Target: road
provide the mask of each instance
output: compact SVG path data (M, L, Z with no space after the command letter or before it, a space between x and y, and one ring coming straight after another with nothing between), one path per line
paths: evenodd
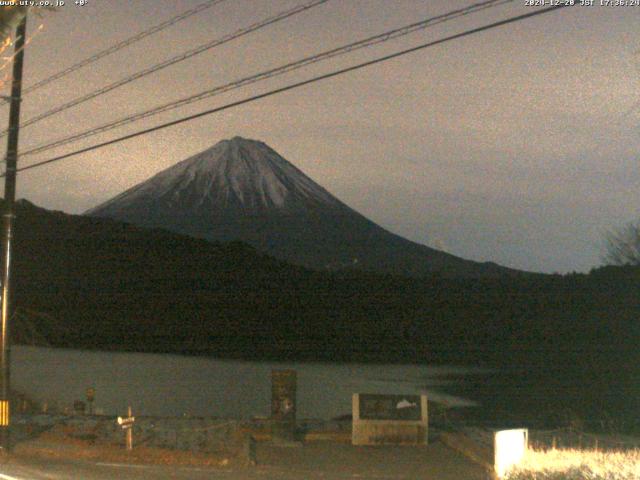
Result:
M0 466L0 480L111 480L115 479L128 480L156 479L161 480L169 479L176 480L188 479L199 480L203 479L224 480L236 479L241 480L276 478L258 474L258 472L245 472L229 470L215 470L200 468L156 466L141 466L120 464L94 463L74 461L53 461L14 459L7 464Z
M437 443L424 447L356 447L325 442L319 442L299 447L284 447L262 446L258 451L258 467L205 468L137 465L69 460L52 460L21 456L15 456L0 466L0 480L145 480L149 479L168 480L303 480L347 480L351 479L392 480L484 480L486 475L483 469L469 462L465 458L441 444Z

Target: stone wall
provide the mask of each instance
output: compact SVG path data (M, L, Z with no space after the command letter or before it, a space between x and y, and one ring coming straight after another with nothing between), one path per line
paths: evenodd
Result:
M231 452L241 448L242 430L248 426L239 421L213 418L192 418L136 417L133 429L134 448L140 445L197 452ZM76 416L50 415L22 415L13 417L13 423L19 431L37 432L60 426L69 437L89 440L97 443L124 444L125 432L117 422L117 417L80 415Z

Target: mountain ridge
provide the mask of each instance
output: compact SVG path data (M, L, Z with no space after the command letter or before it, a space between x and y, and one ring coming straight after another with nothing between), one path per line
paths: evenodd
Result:
M145 227L160 228L213 241L243 241L263 252L285 261L313 269L352 269L417 277L433 275L475 277L485 276L520 275L525 273L489 262L474 262L410 241L383 228L342 202L263 142L235 137L230 140L225 140L162 171L111 199L87 211L84 215L110 218Z

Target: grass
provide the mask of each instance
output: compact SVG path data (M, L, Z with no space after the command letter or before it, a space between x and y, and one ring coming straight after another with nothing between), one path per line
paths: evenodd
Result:
M522 462L506 476L507 480L631 480L640 480L640 450L616 451L579 450L573 449L541 450L529 449Z
M134 449L130 451L125 450L123 446L105 442L97 442L69 436L65 428L59 426L44 432L33 439L19 443L14 448L14 455L25 457L37 457L55 460L77 460L137 464L210 467L226 467L230 462L233 455L222 453L202 453L136 445L134 440Z

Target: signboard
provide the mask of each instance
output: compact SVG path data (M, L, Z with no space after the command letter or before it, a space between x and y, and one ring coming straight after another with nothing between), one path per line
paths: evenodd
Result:
M353 410L352 443L356 445L375 445L386 444L409 445L423 445L427 443L428 435L428 423L427 400L426 395L420 395L354 394L352 401Z
M131 416L129 417L118 417L117 419L117 423L124 429L128 429L132 428L135 421L135 417Z
M371 394L359 394L359 414L361 420L395 420L400 421L404 420L413 421L418 421L422 419L421 402L421 397L418 395L393 395Z

